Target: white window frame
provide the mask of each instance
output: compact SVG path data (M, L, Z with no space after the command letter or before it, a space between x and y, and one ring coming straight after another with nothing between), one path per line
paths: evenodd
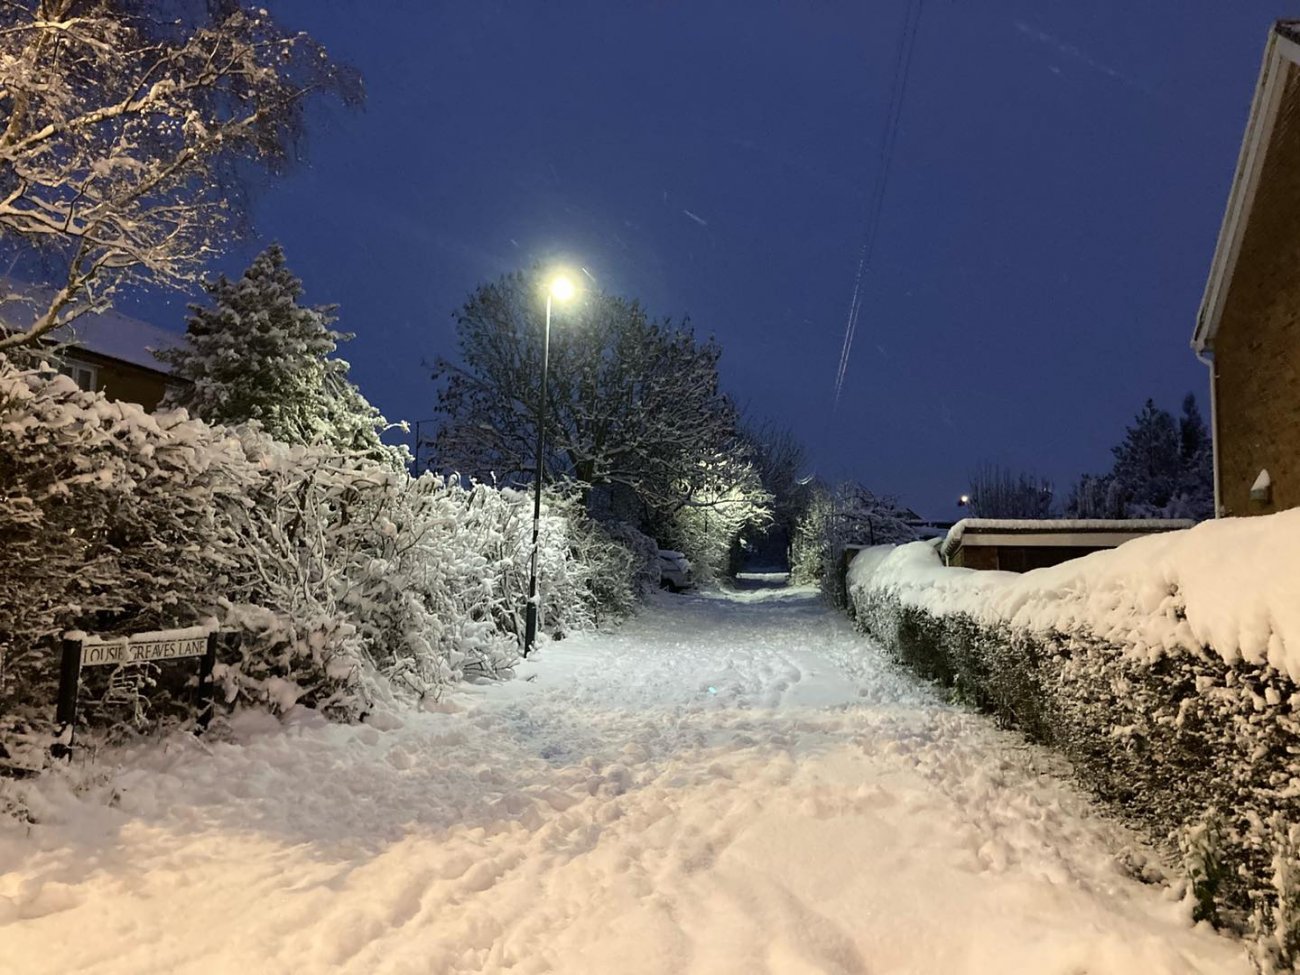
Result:
M59 372L73 379L81 390L93 392L99 388L99 371L97 366L73 359L65 359L59 370Z

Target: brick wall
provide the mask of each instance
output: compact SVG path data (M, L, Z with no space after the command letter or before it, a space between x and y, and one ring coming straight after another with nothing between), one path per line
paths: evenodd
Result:
M68 357L94 366L97 370L97 390L103 392L109 399L136 403L151 411L157 408L166 391L167 379L163 374L135 366L130 363L108 358L84 349L77 349Z
M1222 505L1228 515L1261 514L1300 505L1300 70L1292 66L1286 86L1283 106L1266 156L1256 196L1214 344L1218 405L1218 449ZM1268 469L1273 483L1271 503L1251 502L1248 491L1261 469Z

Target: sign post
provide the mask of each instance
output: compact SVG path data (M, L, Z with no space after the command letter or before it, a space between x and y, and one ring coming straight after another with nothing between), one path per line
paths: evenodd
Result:
M199 679L197 694L199 709L196 720L199 730L206 731L209 725L214 708L214 697L215 687L212 674L215 666L218 635L215 630L208 634L204 654L200 662Z
M59 738L51 750L55 757L70 756L75 728L81 668L92 666L115 666L200 657L196 723L199 731L208 729L214 707L214 672L218 635L216 631L183 630L179 631L140 634L106 640L74 634L63 640L56 719L60 727Z
M62 652L58 701L56 719L61 727L70 727L75 724L76 712L76 702L80 670L82 663L82 642L78 640L63 639L62 644Z

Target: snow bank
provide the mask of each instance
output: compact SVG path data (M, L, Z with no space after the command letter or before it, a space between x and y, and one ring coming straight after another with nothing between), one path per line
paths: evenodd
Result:
M1015 628L1091 635L1153 659L1183 649L1209 648L1226 662L1269 666L1300 682L1300 600L1295 596L1300 579L1300 513L1299 509L1257 518L1221 519L1185 530L1136 539L1117 548L1023 574L944 567L932 543L866 549L853 560L847 577L850 591L866 585L891 590L903 604L934 613L965 613L983 623L1005 622Z

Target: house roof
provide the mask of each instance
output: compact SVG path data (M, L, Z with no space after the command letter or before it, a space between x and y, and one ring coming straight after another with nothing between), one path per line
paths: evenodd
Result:
M1211 347L1218 328L1260 180L1264 162L1279 114L1284 108L1287 75L1292 67L1300 64L1300 20L1278 21L1271 29L1214 257L1191 344L1198 354Z
M1144 535L1184 529L1194 527L1195 521L1183 519L992 519L968 518L957 522L947 533L940 550L945 557L950 556L961 546L980 545L1065 546L1069 547L1110 546Z
M52 332L53 341L75 348L82 348L98 355L162 373L169 373L169 367L155 358L150 351L177 347L183 343L184 336L109 308L101 312L88 312L80 316L69 327ZM30 326L37 313L37 307L52 295L52 291L24 282L4 278L0 283L0 328L24 329Z

